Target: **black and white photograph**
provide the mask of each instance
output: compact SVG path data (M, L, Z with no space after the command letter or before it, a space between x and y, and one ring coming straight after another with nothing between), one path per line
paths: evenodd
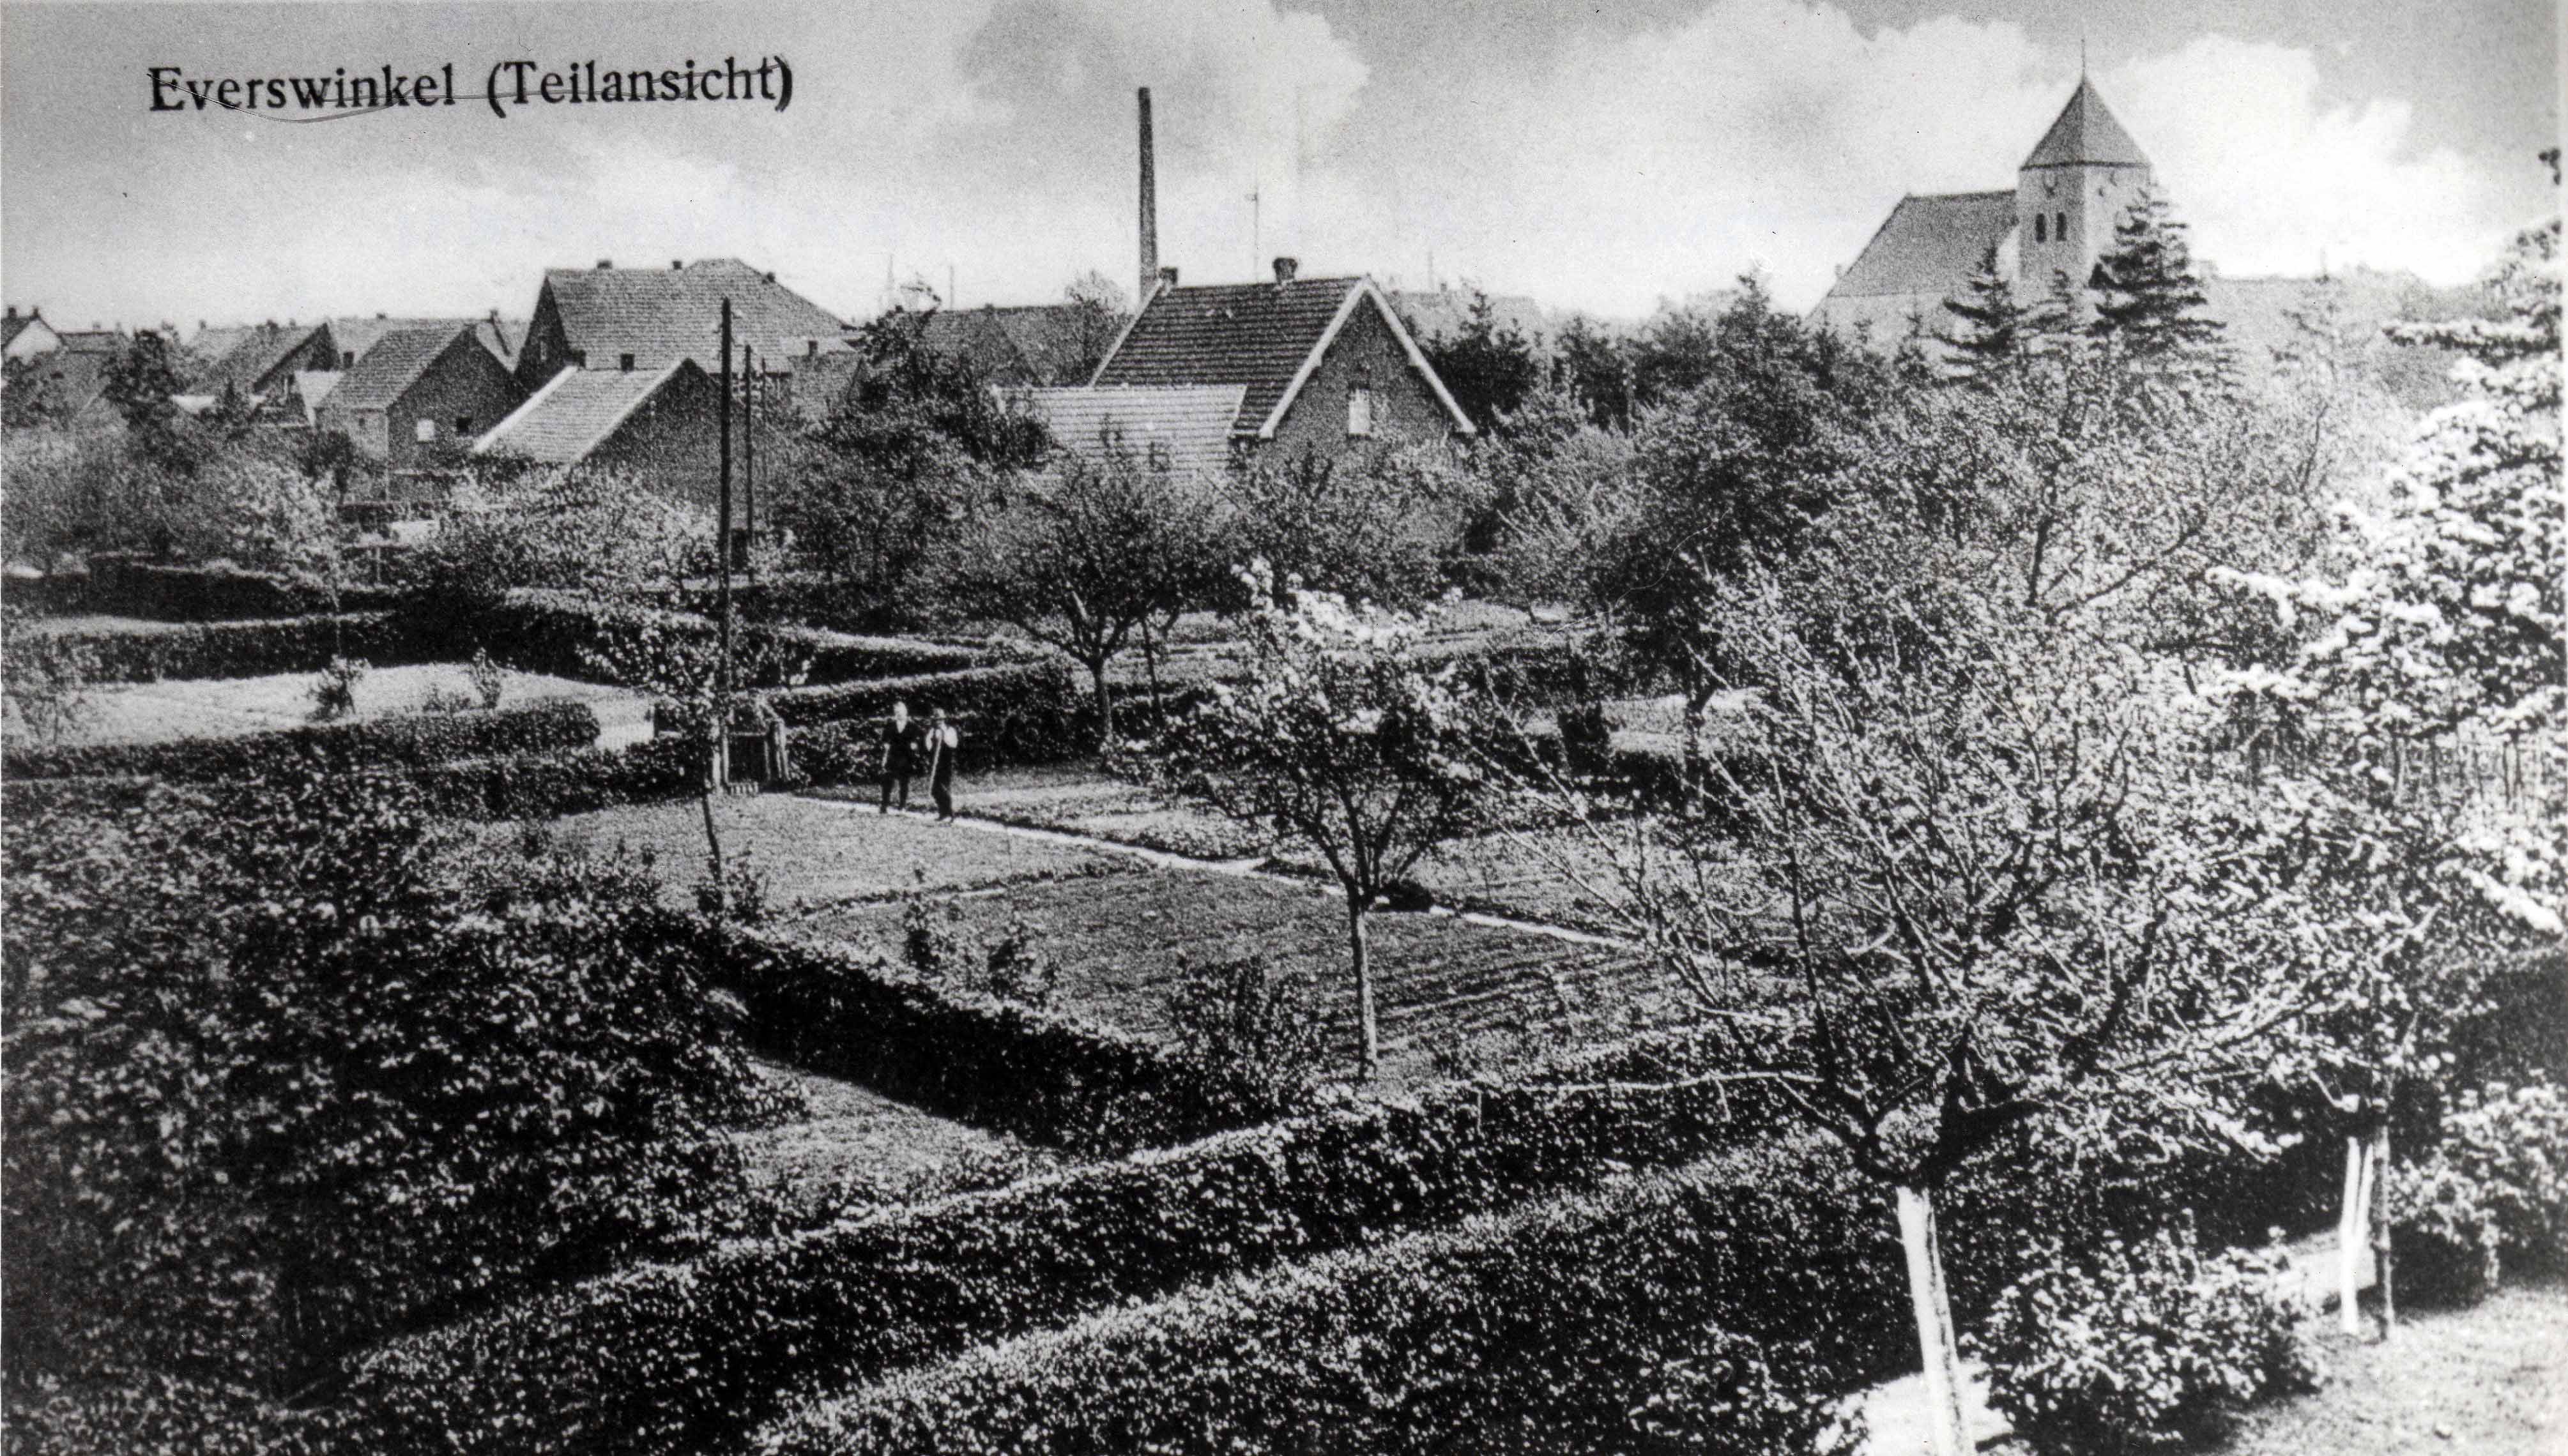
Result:
M2557 0L0 0L0 1453L47 1456L2568 1456L2568 491L2561 466L2561 35Z

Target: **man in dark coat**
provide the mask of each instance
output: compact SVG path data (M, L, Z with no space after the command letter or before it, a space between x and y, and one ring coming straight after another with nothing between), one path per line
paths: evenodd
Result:
M899 806L906 810L911 779L917 769L923 745L922 731L910 719L905 702L896 702L883 733L880 756L881 798L879 812L887 814L893 802L895 782L898 790Z
M959 745L959 733L955 726L948 722L942 710L935 710L926 739L931 794L941 822L954 819L953 787L956 749Z

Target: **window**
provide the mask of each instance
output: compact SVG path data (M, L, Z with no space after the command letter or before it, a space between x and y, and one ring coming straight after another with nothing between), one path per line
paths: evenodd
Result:
M357 358L353 351L342 351L342 368L352 368Z
M421 418L415 424L415 439L420 442L433 441L437 437L437 428L433 419Z
M618 369L623 372L632 372L635 367L635 355L630 353L623 353L618 356Z
M1347 434L1353 437L1370 437L1374 433L1374 392L1368 385L1350 386L1348 393Z
M459 437L470 436L473 432L474 419L470 416L458 416L455 422L455 434Z
M2066 242L2067 230L2065 210L2054 214L2053 230L2055 239Z
M2042 214L2037 213L2035 219L2035 236L2037 242L2048 241L2046 219Z

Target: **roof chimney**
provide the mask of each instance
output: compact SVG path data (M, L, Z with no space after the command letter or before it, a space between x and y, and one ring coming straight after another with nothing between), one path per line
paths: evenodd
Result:
M1155 280L1166 279L1173 286L1172 277L1158 267L1155 209L1155 177L1150 91L1144 86L1137 93L1138 123L1138 268L1139 290L1133 305L1137 308L1146 302Z
M1173 265L1159 267L1156 274L1158 282L1166 288L1172 290L1178 286L1178 268Z
M603 271L612 269L613 265L611 259L606 259L602 258L596 263L597 270Z
M684 266L683 259L673 259L670 266L673 271L682 271Z
M14 319L17 317L18 311L15 306L6 306L5 313L5 318Z
M1276 283L1279 287L1290 284L1294 279L1298 270L1298 259L1290 256L1276 256L1273 261L1273 270Z

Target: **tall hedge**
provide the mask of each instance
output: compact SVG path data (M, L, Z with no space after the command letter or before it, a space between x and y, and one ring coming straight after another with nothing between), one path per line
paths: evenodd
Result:
M1036 661L771 693L765 699L796 731L793 749L799 768L818 782L858 781L872 776L878 727L896 703L906 703L914 719L924 722L933 711L943 711L961 727L963 762L976 765L1054 761L1094 750L1096 738L1094 706L1067 667L1057 661Z
M1128 1301L1160 1298L1181 1287L1506 1206L1543 1192L1578 1186L1612 1168L1669 1167L1765 1133L1771 1120L1710 1086L1570 1091L1556 1086L1456 1084L1409 1104L1357 1104L780 1239L739 1243L692 1263L632 1270L499 1310L379 1352L357 1387L383 1449L563 1450L594 1442L636 1452L704 1450L775 1409L795 1390L857 1382Z
M365 659L379 667L437 661L436 642L407 614L379 611L327 616L208 623L181 627L159 626L87 629L71 633L94 654L97 680L104 683L251 677L320 671L336 655Z
M192 738L161 742L58 746L12 746L0 752L0 772L27 779L139 776L185 782L295 774L327 774L362 769L415 768L462 758L560 751L591 746L600 732L595 713L583 703L552 701L508 709L306 726L223 738Z
M1698 1449L1776 1454L1824 1449L1829 1398L1902 1366L1902 1266L1877 1195L1847 1181L1835 1160L1770 1147L1723 1155L1708 1162L1263 1273L1217 1281L964 1355L806 1406L758 1432L751 1445L774 1456L947 1456L1020 1451L1393 1453L1527 1449L1563 1453Z

